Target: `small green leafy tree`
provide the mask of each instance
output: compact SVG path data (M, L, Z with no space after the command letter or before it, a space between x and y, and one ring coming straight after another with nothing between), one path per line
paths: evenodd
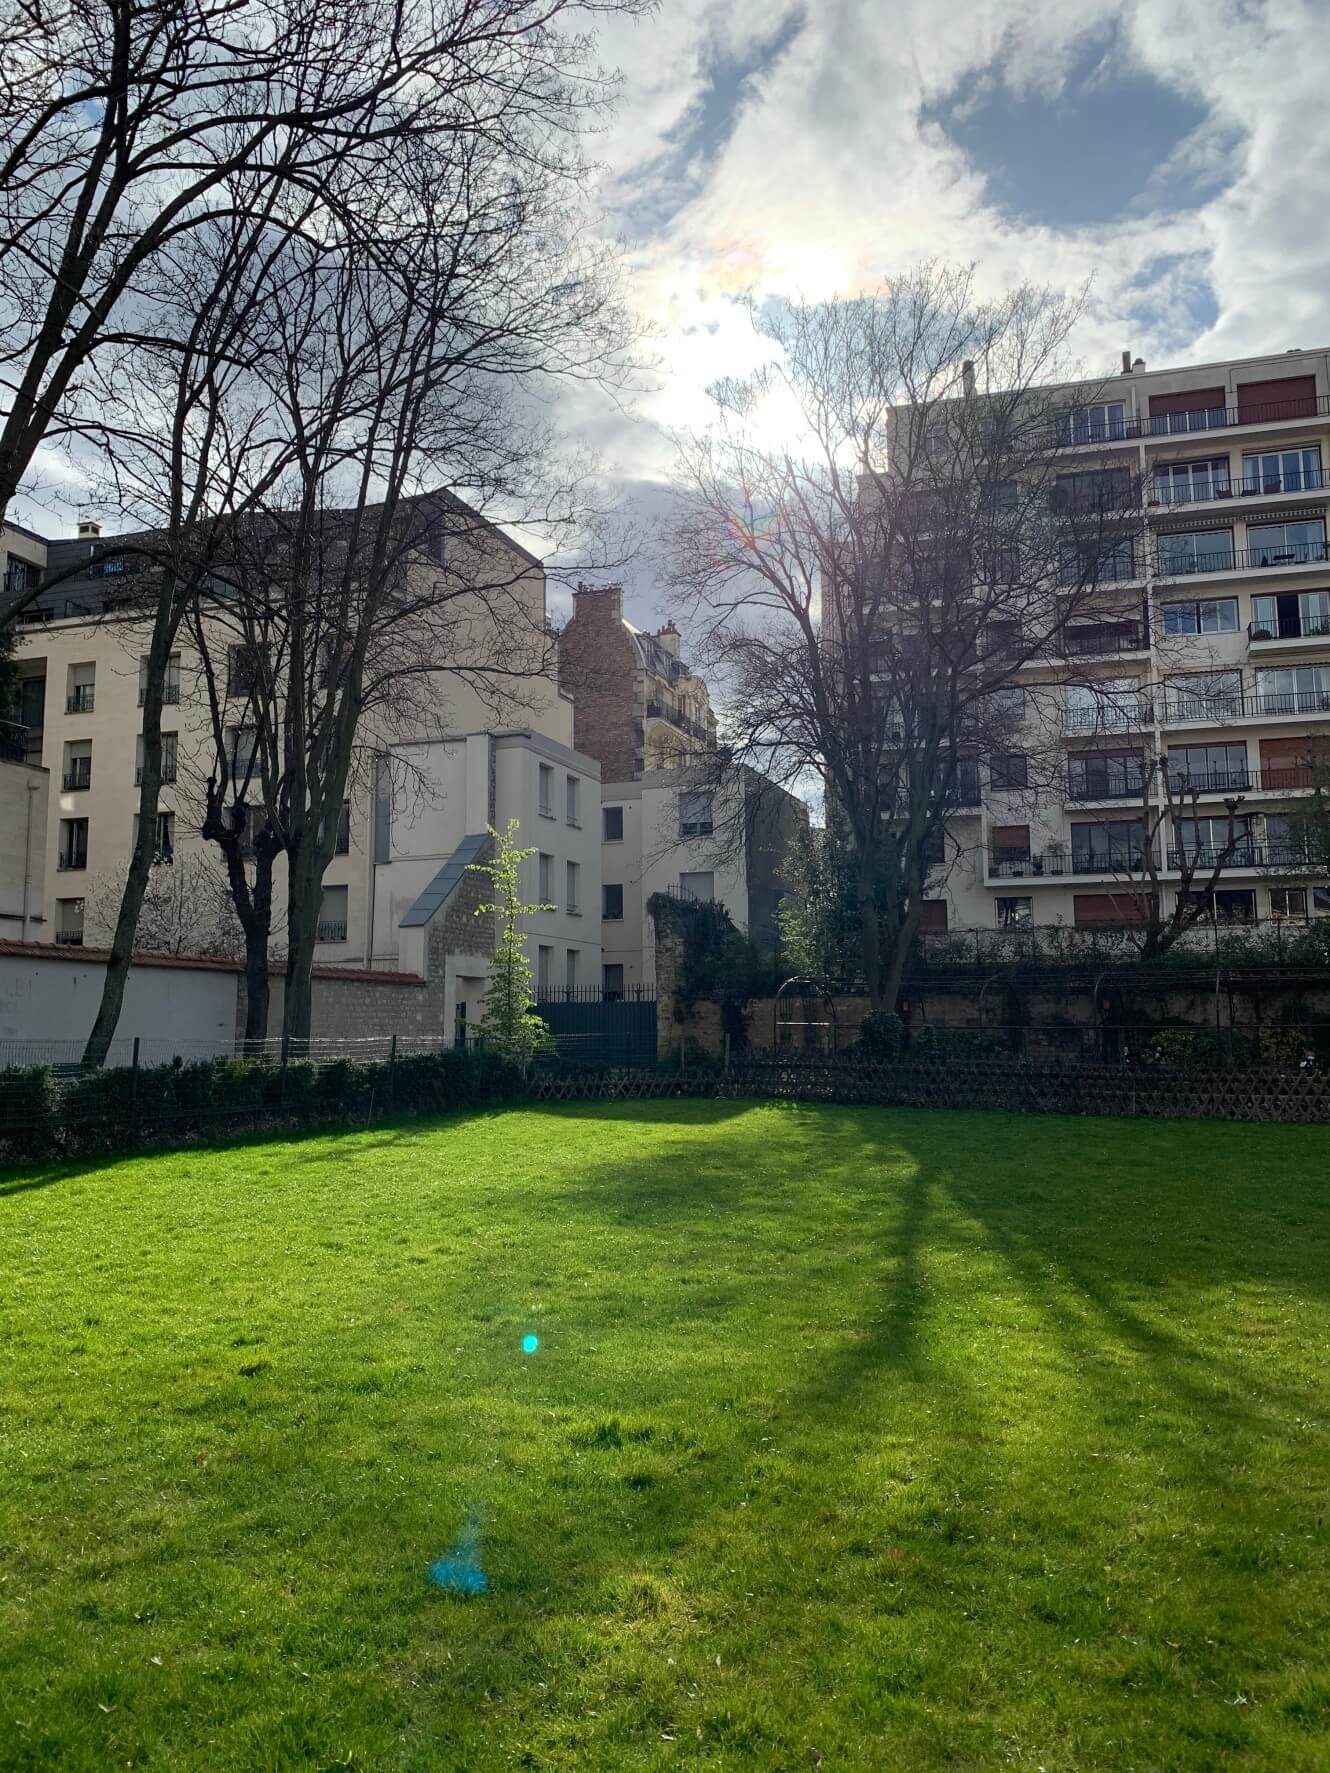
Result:
M495 849L489 861L468 864L469 870L487 875L492 887L492 900L477 907L474 915L494 915L498 921L499 937L486 989L480 1031L486 1049L526 1068L538 1053L552 1050L554 1043L545 1022L534 1013L530 963L524 947L521 920L528 915L557 909L550 904L524 904L521 899L520 864L536 853L535 848L519 849L515 844L520 822L513 818L504 833L488 828Z
M852 979L860 972L859 914L853 859L828 829L797 829L787 851L783 872L789 889L780 906L781 957L789 972L824 979Z

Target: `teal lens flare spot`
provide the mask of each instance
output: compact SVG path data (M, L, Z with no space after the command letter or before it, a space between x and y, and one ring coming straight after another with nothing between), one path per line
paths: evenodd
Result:
M533 1354L539 1348L539 1338L534 1334L527 1333L522 1339L522 1349L525 1354Z

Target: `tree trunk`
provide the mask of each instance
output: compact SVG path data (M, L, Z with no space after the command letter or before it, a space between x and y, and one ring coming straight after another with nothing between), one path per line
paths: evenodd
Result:
M270 1005L270 985L268 969L268 942L266 930L262 932L245 930L245 947L246 1010L243 1043L245 1053L260 1053L266 1040Z
M84 1067L100 1067L105 1061L118 1024L132 958L136 933L154 856L157 817L161 783L161 719L167 666L179 619L174 595L168 586L159 601L148 658L144 690L143 721L143 757L137 841L132 854L105 973L99 1009L83 1054Z
M885 1008L881 994L881 951L875 890L871 874L861 870L857 892L860 930L860 952L866 992L872 1009L876 1011Z
M303 1051L310 1038L312 1018L312 969L319 917L322 869L303 848L288 858L287 957L284 992L283 1027L283 1053Z

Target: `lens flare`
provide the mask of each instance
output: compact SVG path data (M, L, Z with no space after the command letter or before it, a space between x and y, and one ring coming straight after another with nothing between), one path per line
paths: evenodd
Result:
M535 1353L539 1346L539 1338L535 1334L527 1333L522 1339L522 1349L524 1353L529 1354Z

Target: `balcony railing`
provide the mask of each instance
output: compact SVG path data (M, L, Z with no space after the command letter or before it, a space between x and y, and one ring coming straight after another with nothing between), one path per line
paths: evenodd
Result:
M1115 853L1104 851L1059 849L1025 853L997 850L990 852L988 871L990 879L1021 879L1096 874L1123 876L1144 874L1145 865L1142 851Z
M55 934L55 941L57 945L82 946L84 937L82 930L66 929L56 929Z
M91 781L90 766L86 768L77 768L64 771L62 779L62 786L64 791L84 791L90 789Z
M1307 468L1295 471L1252 476L1215 476L1197 481L1173 482L1158 478L1153 483L1151 497L1153 503L1171 507L1247 498L1320 491L1327 487L1325 472L1319 468Z
M646 705L647 718L661 719L701 741L707 741L710 737L706 727L692 720L667 703L648 701Z
M174 705L180 702L180 684L178 679L168 679L163 688L163 705ZM138 706L142 707L145 703L145 687L140 686L137 699Z
M320 920L317 926L316 938L318 942L333 943L344 943L347 939L347 920Z
M19 723L0 721L0 759L21 763L26 761L28 737L28 729Z
M1082 778L1078 780L1074 774L1068 777L1067 799L1074 801L1141 801L1145 792L1143 781L1113 783Z
M1329 558L1326 541L1322 539L1279 547L1268 546L1244 549L1236 549L1226 546L1184 557L1166 558L1157 550L1156 575L1161 578L1177 578L1233 571L1258 571L1280 567L1287 568L1322 563Z
M1330 415L1330 396L1303 396L1282 401L1239 404L1235 407L1222 407L1117 420L1099 420L1077 425L1069 419L1055 420L1049 431L1054 448L1065 448L1135 439L1185 435L1233 427Z
M1162 720L1165 725L1192 724L1224 724L1244 719L1262 719L1292 715L1321 716L1330 714L1330 690L1310 690L1275 694L1166 697L1162 705Z
M1096 734L1139 730L1153 724L1154 713L1152 704L1146 699L1135 702L1109 703L1092 707L1069 707L1065 710L1064 731L1069 734Z
M66 714L94 712L95 692L93 685L81 685L75 687L66 697Z
M177 763L173 760L169 762L163 761L161 769L160 781L162 785L173 784L177 779ZM141 785L145 767L141 764L137 764L135 770L135 785Z
M1281 618L1272 623L1252 621L1248 625L1248 636L1251 643L1261 643L1290 639L1315 639L1330 638L1330 617L1303 618L1299 616Z
M87 849L83 848L62 850L58 854L57 865L58 871L72 871L86 869L87 863Z
M1243 841L1230 848L1226 845L1189 845L1168 849L1168 867L1176 870L1184 866L1212 870L1218 866L1242 869L1265 868L1284 868L1306 869L1320 867L1319 861L1307 846L1287 843L1261 844Z

